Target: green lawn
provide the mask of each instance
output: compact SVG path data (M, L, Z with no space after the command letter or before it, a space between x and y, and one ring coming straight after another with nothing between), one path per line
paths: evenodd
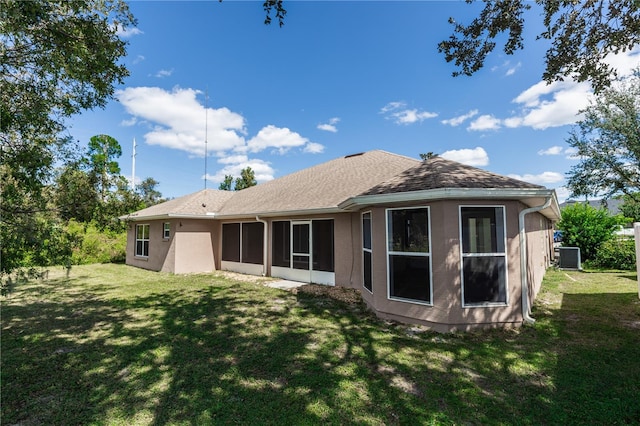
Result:
M75 266L67 278L62 270L52 272L48 280L20 284L2 300L1 407L2 425L123 424L266 424L289 425L320 424L611 424L640 423L640 306L635 273L582 273L550 270L534 309L535 326L514 330L496 330L462 334L435 334L416 327L384 322L369 314L360 303L348 303L305 292L286 292L251 283L232 281L215 274L178 276L155 273L120 265Z

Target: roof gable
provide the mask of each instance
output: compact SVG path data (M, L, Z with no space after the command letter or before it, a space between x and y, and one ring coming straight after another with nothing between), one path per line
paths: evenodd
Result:
M233 192L209 189L205 189L197 192L173 199L135 212L125 217L130 219L137 218L144 218L168 216L203 216L208 214L217 212L227 200L233 196Z

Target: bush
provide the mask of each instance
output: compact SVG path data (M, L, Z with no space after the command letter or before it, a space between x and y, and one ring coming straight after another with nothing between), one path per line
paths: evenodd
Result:
M594 259L589 264L590 267L605 269L636 270L635 239L629 239L617 238L606 241L602 244L598 250Z
M99 229L95 223L81 224L74 220L70 220L67 226L67 232L73 236L75 243L71 259L71 264L110 263L115 263L124 262L126 255L126 231L119 232L107 229Z
M576 203L566 206L561 213L561 219L557 226L562 232L563 246L568 247L579 247L583 261L591 260L595 258L597 251L604 242L614 237L614 232L618 226L627 220L621 216L611 216L605 208L597 209L585 203Z

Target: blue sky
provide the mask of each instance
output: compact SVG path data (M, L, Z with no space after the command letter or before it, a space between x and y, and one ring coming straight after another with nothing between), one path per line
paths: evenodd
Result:
M206 138L208 188L217 188L225 174L239 175L241 168L252 166L259 183L348 154L380 149L416 158L428 151L471 165L556 189L561 200L567 197L564 175L577 161L565 141L580 109L588 105L591 92L588 84L541 82L547 42L534 40L541 31L540 11L534 5L525 26L525 50L508 57L497 49L474 77L451 77L454 68L437 50L437 43L451 35L450 15L467 24L480 7L459 1L315 1L284 1L288 12L284 27L263 25L262 1L211 0L191 2L132 1L129 5L139 24L120 33L130 44L125 62L131 73L105 109L85 112L69 121L71 135L84 146L92 135L106 133L118 139L124 151L119 163L125 176L131 176L132 140L137 139L136 180L155 178L164 197L176 197L204 188ZM636 51L610 58L622 75L640 64L640 53Z

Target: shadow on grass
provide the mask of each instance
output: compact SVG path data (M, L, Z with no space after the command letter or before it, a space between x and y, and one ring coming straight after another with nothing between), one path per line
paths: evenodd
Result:
M104 423L139 424L344 424L505 423L537 424L588 419L609 420L605 409L616 409L615 398L628 405L630 392L638 392L638 361L619 364L616 349L625 357L632 355L633 348L629 342L604 352L586 345L568 344L564 339L573 332L570 314L555 313L534 328L442 335L377 320L360 304L347 304L304 293L292 294L248 284L215 281L189 291L156 289L154 293L128 298L110 295L111 287L104 285L83 286L84 279L71 278L18 290L24 299L3 305L2 340L3 424L71 424ZM593 371L590 379L581 379L582 368L597 367L608 359L612 369L621 364L632 372L624 381L620 372L605 383L615 386L612 391L600 390L602 407L591 404L574 413L580 396L595 390L595 382L606 379L606 373ZM632 408L618 411L619 419L638 420ZM571 310L572 299L565 299L563 309ZM625 335L623 341L638 342Z

